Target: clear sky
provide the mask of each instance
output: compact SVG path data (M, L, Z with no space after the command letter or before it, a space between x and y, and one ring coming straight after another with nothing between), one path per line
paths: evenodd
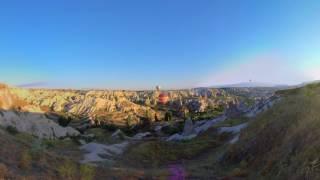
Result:
M0 9L0 81L13 85L18 85L63 88L99 88L122 89L147 89L159 84L165 88L180 88L252 81L279 84L292 84L311 80L320 79L320 0L268 0L264 1L250 0L88 0L57 0L51 1L37 0L10 0L1 2Z

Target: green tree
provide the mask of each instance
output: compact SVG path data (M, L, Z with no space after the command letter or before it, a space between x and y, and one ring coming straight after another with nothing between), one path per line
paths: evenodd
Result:
M147 109L145 115L145 117L141 118L142 125L145 127L150 127L152 122L152 115L149 109Z
M165 121L171 121L172 119L172 113L169 111L168 110L165 114Z

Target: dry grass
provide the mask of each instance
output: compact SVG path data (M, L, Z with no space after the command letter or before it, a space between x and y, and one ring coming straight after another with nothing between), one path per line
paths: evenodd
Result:
M256 119L241 136L241 141L236 145L230 148L224 159L230 165L245 160L249 162L250 174L252 179L260 178L269 179L320 179L320 168L319 164L320 140L320 84L317 84L298 89L282 91L277 93L283 97L283 100L268 111L259 115Z
M32 164L32 157L29 151L27 150L26 150L22 152L20 156L19 165L20 168L24 170L30 170L32 167L31 168Z
M131 165L134 167L150 168L154 168L161 167L168 164L186 160L191 160L208 151L214 151L215 148L221 145L229 138L228 134L219 135L214 130L209 133L204 134L194 139L189 141L179 142L167 142L156 140L143 142L129 149L122 158L123 162L122 163L127 165Z
M6 179L10 177L8 176L11 176L9 171L6 165L1 163L0 164L0 179Z
M116 169L105 168L101 167L96 168L91 166L81 165L77 162L79 157L78 153L81 153L78 147L76 147L72 140L63 140L41 141L29 135L22 133L16 135L12 135L8 133L3 129L0 128L0 143L2 147L0 150L0 179L56 179L79 179L87 180L94 179L129 179L132 177L136 177L132 179L137 179L144 176L144 173L139 170L132 170L128 171L124 169L120 171ZM38 141L40 143L34 143ZM38 145L44 145L39 147Z

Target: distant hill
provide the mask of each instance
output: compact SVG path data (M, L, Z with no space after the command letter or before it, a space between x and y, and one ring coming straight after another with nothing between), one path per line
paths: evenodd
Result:
M301 87L311 84L320 83L320 80L314 80L316 81L311 81L300 83L302 84L297 85L297 87Z
M244 87L242 88L253 87L278 87L276 88L281 87L290 87L287 85L273 84L269 83L253 82L239 82L241 83L230 84L220 85L214 86L212 87L218 88L222 88L235 87L239 88Z

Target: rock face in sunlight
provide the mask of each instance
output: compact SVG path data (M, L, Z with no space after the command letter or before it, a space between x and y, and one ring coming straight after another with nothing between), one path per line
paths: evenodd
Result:
M80 133L74 129L70 127L61 127L55 122L49 119L45 116L43 111L38 107L28 103L20 99L19 99L17 95L26 94L29 92L26 90L16 91L12 92L8 86L4 85L0 85L0 125L4 127L12 127L16 128L20 132L25 132L36 136L42 138L49 138L49 139L65 137L70 136L76 136Z
M12 126L16 127L18 131L27 132L42 138L58 138L68 136L74 136L80 134L74 128L82 130L92 126L109 125L125 126L126 127L144 124L148 122L165 120L165 114L167 114L167 120L174 118L179 120L186 118L188 114L199 119L210 119L228 111L224 110L231 105L238 107L244 104L237 96L228 93L224 90L211 88L202 88L187 90L175 90L165 92L169 101L165 104L158 102L159 92L155 91L112 91L92 90L88 91L80 90L59 90L37 89L27 89L11 87L2 84L0 87L0 106L1 112L0 121L0 125L5 126ZM60 126L68 126L71 121L73 121L71 125L73 128ZM60 122L61 118L64 122Z
M136 92L108 91L87 91L65 90L46 90L42 89L34 90L30 90L27 92L21 93L22 89L16 88L12 90L18 95L18 97L32 106L39 107L45 111L43 112L51 112L69 114L85 119L89 119L95 121L108 121L108 123L120 125L125 125L129 114L132 118L132 123L139 123L139 117L144 117L148 113L150 113L150 117L154 118L156 113L154 110L149 107L145 106L139 104ZM160 112L157 117L161 117L163 116Z
M165 111L169 109L175 112L176 117L177 116L183 119L185 114L189 112L194 113L202 113L208 110L212 111L219 107L223 107L230 103L235 102L236 97L226 93L222 90L208 88L206 89L179 90L173 91L165 91L169 101L165 104L158 102L159 96L158 91L104 91L93 90L89 91L73 90L57 90L35 89L29 90L18 88L11 88L10 91L18 97L22 101L28 104L28 106L19 107L29 112L34 111L38 112L42 110L44 113L49 112L68 114L84 119L89 119L95 122L119 125L126 125L129 118L130 118L130 124L139 124L141 117L149 119L152 121L164 119Z
M7 110L7 109L11 108L11 107L13 103L12 95L10 94L8 86L3 84L0 84L0 108L3 109Z

